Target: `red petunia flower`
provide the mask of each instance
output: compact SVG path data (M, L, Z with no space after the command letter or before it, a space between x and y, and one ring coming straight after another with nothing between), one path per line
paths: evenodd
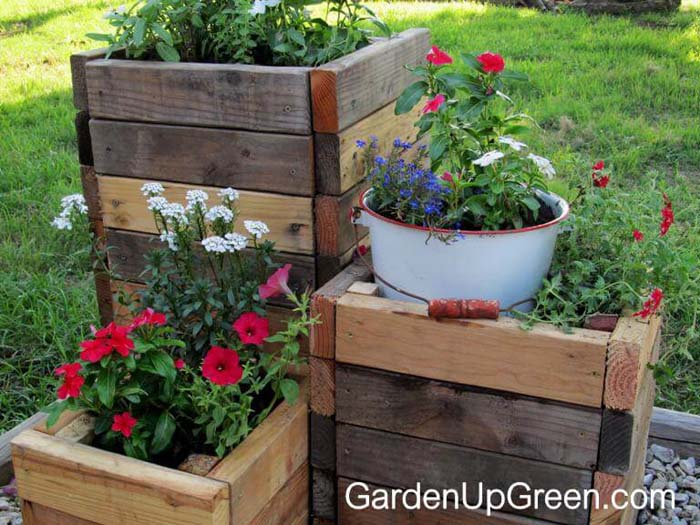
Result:
M645 319L652 315L656 313L659 308L661 303L664 296L662 290L659 288L655 288L650 294L648 299L643 303L643 308L639 311L634 313L633 316L638 317Z
M185 365L185 361L183 359L179 358L174 361L174 365L177 370L183 369Z
M434 65L439 66L453 63L453 60L451 56L445 52L441 50L436 46L432 46L431 51L426 55L426 60Z
M239 357L236 350L214 346L209 351L204 359L202 367L202 375L214 383L221 386L232 385L238 382L242 378L243 370L239 364Z
M124 412L121 414L115 414L113 417L113 423L111 429L113 431L121 433L124 437L128 438L132 435L133 427L137 424L138 420L133 417L129 412Z
M80 358L91 363L95 363L99 361L105 356L110 354L112 350L107 340L101 339L94 339L96 340L86 341L79 344L82 349L80 354Z
M610 181L610 176L608 175L599 176L595 172L592 174L593 184L596 187L602 188L606 188Z
M454 177L449 171L445 171L441 177L440 178L444 181L450 183L454 183Z
M486 52L476 57L477 61L481 64L482 70L486 73L499 73L503 71L505 66L504 60L502 56L494 53Z
M644 234L639 230L634 228L633 235L634 240L638 242L643 240L644 238Z
M78 376L78 374L82 367L81 363L77 362L75 363L64 364L55 369L54 373L56 376L60 376L64 375L67 377L74 377Z
M668 196L664 192L663 196L664 202L664 206L661 211L662 217L662 221L660 225L660 236L666 235L669 230L671 226L675 221L674 213L672 208L672 204Z
M233 323L233 327L238 334L241 341L245 344L262 345L269 334L269 320L253 312L248 312L243 314Z
M129 336L129 329L124 326L120 326L112 322L107 326L95 332L95 339L91 341L84 341L80 345L83 350L80 355L81 359L94 363L109 355L115 351L125 358L134 347L134 343Z
M262 299L266 299L280 295L289 295L293 293L288 284L289 275L292 265L290 264L286 264L275 272L272 276L270 276L265 284L259 286L258 291L259 295Z
M129 332L134 330L144 325L158 326L162 326L166 324L166 317L164 314L156 312L152 308L147 308L138 315L127 328Z
M595 163L592 168L594 172L595 171L600 171L604 169L605 168L605 164L603 160L600 160Z
M76 398L80 396L81 389L85 381L85 378L79 375L69 375L66 373L63 380L63 384L58 389L57 394L59 399Z
M438 93L433 99L429 99L425 105L422 111L423 114L434 112L438 111L446 99L444 95Z

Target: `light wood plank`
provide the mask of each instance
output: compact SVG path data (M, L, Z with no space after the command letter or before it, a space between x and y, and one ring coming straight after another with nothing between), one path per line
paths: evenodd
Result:
M242 129L307 135L311 133L311 111L309 95L309 69L301 67L280 67L234 64L174 63L151 61L109 59L111 60L93 60L86 65L86 74L90 117L121 120Z
M541 325L524 332L517 321L507 318L496 321L480 320L432 320L427 317L427 306L375 297L347 294L338 301L336 308L336 361L462 384L495 389L594 407L601 406L608 334L587 330L577 330L572 334L565 334L553 327Z
M276 250L294 253L310 254L314 253L314 221L311 198L307 198L267 193L241 191L239 205L240 215L239 228L244 234L243 219L261 220L266 223L270 230L269 239L276 242ZM146 180L98 175L99 192L105 227L150 233L158 233L151 213L146 207L146 199L141 193L140 188ZM169 201L184 203L186 191L194 189L202 189L209 194L209 203L218 203L217 188L205 186L201 187L187 184L164 182L165 196Z
M25 430L32 428L45 419L47 415L41 411L32 416L6 432L0 435L0 486L3 486L10 482L13 476L12 462L11 457L11 441L18 435Z
M26 500L22 502L22 511L23 525L98 525L96 522L84 520L60 511Z
M369 183L365 181L339 196L320 195L316 197L314 203L316 242L316 249L319 255L332 256L337 257L354 248L356 243L356 237L355 233L357 230L357 240L361 239L369 232L366 227L353 225L350 219L352 208L358 205L363 191L369 187Z
M300 523L307 523L309 511L309 463L303 463L287 482L248 525L276 525Z

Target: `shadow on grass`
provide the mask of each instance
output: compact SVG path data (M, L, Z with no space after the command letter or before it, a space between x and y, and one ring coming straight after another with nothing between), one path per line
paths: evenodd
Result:
M0 40L9 37L36 29L57 18L68 14L84 7L80 5L70 6L58 9L51 9L25 16L0 19ZM105 2L100 2L90 6L92 8L102 8L107 9L109 5Z

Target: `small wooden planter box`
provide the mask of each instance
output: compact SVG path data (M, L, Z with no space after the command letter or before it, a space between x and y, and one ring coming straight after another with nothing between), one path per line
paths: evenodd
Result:
M272 525L279 524L300 525L308 523L308 416L306 399L301 399L293 407L283 403L242 443L204 475L197 475L156 465L94 448L87 444L92 437L88 416L70 413L48 431L40 425L17 436L12 442L13 464L26 525L82 525L199 524Z
M318 524L390 524L457 523L541 524L545 521L570 525L634 523L635 511L603 508L614 490L640 488L655 387L652 371L646 366L658 358L660 321L657 317L646 323L622 317L611 332L583 329L567 334L544 324L525 332L514 319L484 320L430 320L425 305L376 297L376 285L365 282L368 272L356 263L314 294L313 307L324 321L312 331L310 366L311 381L312 513ZM414 488L419 481L424 488L461 490L461 484L506 490L512 483L525 482L533 489L599 489L602 505L592 510L509 509L488 520L477 511L358 511L345 504L345 490L352 481L364 481L372 487Z
M154 239L155 226L139 189L146 179L163 182L167 198L182 200L187 190L198 186L208 191L213 200L219 188L231 186L241 191L241 217L266 221L279 251L279 262L294 264L292 282L299 288L316 288L330 279L352 260L355 239L348 215L364 187L364 166L354 141L376 135L383 149L396 137L412 141L418 112L394 117L394 101L413 78L404 66L421 63L430 47L427 29L409 29L389 39L381 39L354 53L316 68L187 63L169 63L114 59L105 60L101 50L77 54L71 58L75 107L80 110L76 119L84 192L87 198L94 229L106 236L110 266L126 281L139 282L145 265L143 254ZM97 285L104 319L111 317L109 279L98 278ZM367 242L364 228L359 236Z

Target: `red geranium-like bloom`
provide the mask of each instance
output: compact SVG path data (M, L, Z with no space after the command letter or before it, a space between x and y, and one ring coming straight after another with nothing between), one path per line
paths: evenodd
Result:
M656 313L659 308L661 303L664 296L662 290L659 288L655 288L650 294L648 299L643 303L643 308L639 311L634 313L633 316L638 317L645 319L652 315Z
M600 160L595 163L592 168L595 171L600 171L604 169L605 168L605 164L603 160Z
M238 382L242 378L243 370L239 364L239 357L236 350L214 346L209 351L204 359L202 367L202 375L214 383L221 386L232 385Z
M671 202L668 196L664 192L663 196L664 202L664 207L661 212L662 216L662 221L660 225L660 236L666 235L675 220Z
M253 312L248 312L243 314L233 323L233 327L238 334L241 341L245 344L262 345L265 339L269 334L269 320Z
M259 286L258 291L259 294L262 299L266 299L280 295L288 295L292 294L292 290L288 286L289 275L292 265L290 264L286 264L275 272L272 276L270 276L265 284Z
M633 235L634 240L638 242L643 240L644 238L644 234L639 230L634 228Z
M100 361L104 357L110 355L114 350L125 358L133 348L135 343L129 338L129 328L117 325L113 322L107 326L99 330L95 334L95 339L91 341L84 341L80 345L83 350L80 355L81 359L93 363Z
M422 111L423 114L434 112L438 111L439 109L446 100L444 95L438 93L433 99L429 99L425 105Z
M162 326L166 324L166 317L164 314L156 312L152 308L148 308L141 312L132 322L128 327L128 331L132 331L144 325L158 326Z
M597 175L594 171L593 175L592 173L593 185L600 188L606 188L610 181L610 176L608 175L601 176Z
M505 66L504 60L502 56L491 52L486 52L476 57L477 61L481 64L482 70L486 73L499 73L503 71Z
M183 359L179 358L174 361L174 365L177 370L183 369L185 365L185 361Z
M113 423L111 429L112 431L119 432L125 437L128 438L132 435L133 427L137 424L137 420L128 412L124 412L121 414L115 414L113 418Z
M67 377L76 377L82 368L81 363L77 362L73 363L64 364L55 369L54 373L56 376L60 376L64 375Z
M437 47L438 46L432 46L430 52L426 55L426 60L434 65L441 66L441 65L452 64L453 60L451 56Z
M57 394L59 399L76 398L80 396L81 389L85 381L84 377L77 375L69 375L66 373L63 380L63 384L58 389Z

